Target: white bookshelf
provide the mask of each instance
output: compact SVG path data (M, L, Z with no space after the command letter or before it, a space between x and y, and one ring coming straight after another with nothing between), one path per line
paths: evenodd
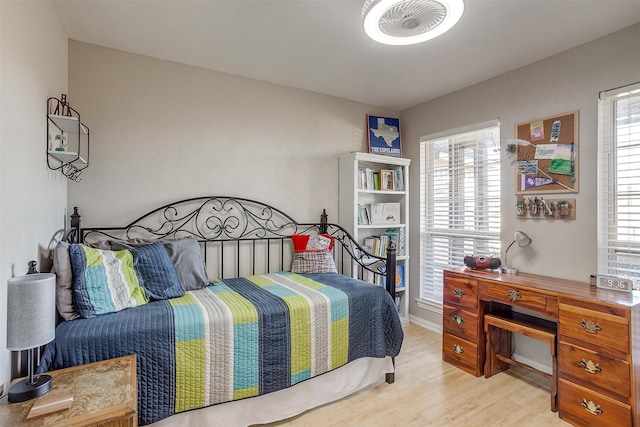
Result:
M367 237L383 235L387 230L404 230L404 253L398 252L397 264L404 266L404 288L397 288L398 309L403 324L408 324L409 296L409 195L409 171L410 159L392 157L366 153L353 153L339 157L339 223L352 234L361 245ZM389 170L399 170L402 175L403 184L402 189L394 190L381 190L362 188L361 169L368 169L372 171ZM398 203L400 207L400 217L396 223L382 224L367 224L359 219L360 206L369 206L376 203Z

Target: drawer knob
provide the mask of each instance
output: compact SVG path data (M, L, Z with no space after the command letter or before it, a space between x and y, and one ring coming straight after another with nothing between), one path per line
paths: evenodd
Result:
M597 405L592 401L588 401L587 403L586 399L583 399L581 403L581 404L585 409L588 412L594 415L597 415L602 413L603 411L600 406L601 405Z
M454 344L453 347L454 352L458 354L460 354L464 353L464 351L463 347L458 344Z
M512 302L515 302L516 300L521 298L521 295L519 291L515 290L508 290L506 293L506 295L510 298Z
M460 316L458 315L454 315L453 318L458 325L462 325L460 324L464 323L464 319Z
M580 324L586 332L595 334L596 333L602 330L599 324L600 323L594 323L592 320L586 321L583 319L580 323Z
M591 360L586 361L584 358L580 361L580 364L584 369L586 372L594 374L602 371L598 363L596 363Z
M455 288L454 291L453 291L456 296L460 298L465 294L463 290L458 288Z

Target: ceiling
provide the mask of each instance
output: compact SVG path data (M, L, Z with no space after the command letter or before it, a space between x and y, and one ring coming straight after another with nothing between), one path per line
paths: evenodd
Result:
M386 46L369 40L361 29L362 0L53 0L63 26L70 39L339 97L399 111L526 65L640 22L640 0L465 0L465 12L456 26L439 38L414 46Z

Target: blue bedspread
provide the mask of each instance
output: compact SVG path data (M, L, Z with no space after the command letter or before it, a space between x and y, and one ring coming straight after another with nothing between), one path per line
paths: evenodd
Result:
M300 275L283 272L268 275L229 279L199 291L187 292L184 297L155 302L90 319L81 319L61 323L56 330L56 339L47 346L40 365L39 372L79 365L131 354L137 355L139 425L146 425L183 411L263 394L282 389L336 368L361 357L397 356L401 348L403 333L394 303L383 288L337 274L316 274Z

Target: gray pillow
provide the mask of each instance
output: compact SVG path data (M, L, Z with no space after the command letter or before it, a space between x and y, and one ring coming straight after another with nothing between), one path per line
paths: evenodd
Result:
M180 282L184 290L197 290L208 286L211 284L207 276L204 260L200 246L198 242L195 238L187 237L187 238L159 240L166 248L177 273ZM133 239L126 241L121 241L117 240L101 242L95 242L92 246L117 250L130 249L146 245L155 242L151 240Z
M201 289L210 285L201 248L197 240L193 238L183 238L172 240L162 241L168 251L182 285L185 290L196 290Z
M73 276L71 266L69 251L69 243L63 242L59 242L54 251L54 268L56 275L56 305L59 313L63 319L67 321L77 319L82 317L77 313L73 304Z

